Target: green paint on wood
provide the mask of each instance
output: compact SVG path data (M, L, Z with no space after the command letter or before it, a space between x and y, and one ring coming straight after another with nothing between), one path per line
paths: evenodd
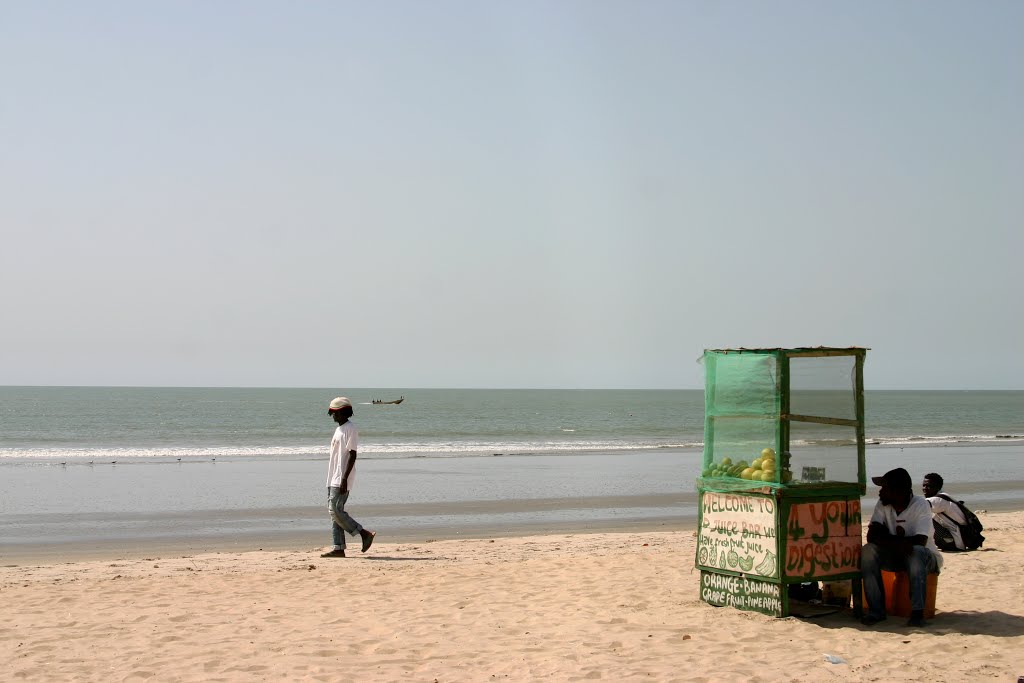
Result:
M706 571L701 571L700 598L709 604L720 606L728 606L743 610L759 612L767 615L780 617L785 615L787 605L783 597L784 588L780 584Z

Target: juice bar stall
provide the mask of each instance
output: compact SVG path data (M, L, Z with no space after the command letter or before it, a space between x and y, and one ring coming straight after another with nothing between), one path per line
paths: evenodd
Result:
M853 580L853 593L860 594L861 498L865 492L865 461L863 365L867 348L809 348L725 349L706 350L702 358L705 368L705 441L701 476L698 480L699 507L696 567L700 570L700 596L704 602L785 617L791 613L789 585L802 583Z

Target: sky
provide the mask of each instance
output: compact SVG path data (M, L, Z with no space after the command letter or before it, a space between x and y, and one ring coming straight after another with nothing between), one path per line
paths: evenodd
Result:
M1024 3L600 1L517 2L41 2L0 3L0 385L592 388L702 388L704 348L827 346L867 346L867 389L1024 389L1024 40Z

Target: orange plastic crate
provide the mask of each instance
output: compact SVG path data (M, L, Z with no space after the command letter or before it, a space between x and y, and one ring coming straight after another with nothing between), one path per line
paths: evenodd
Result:
M911 608L909 578L906 572L892 572L882 570L882 580L885 591L885 605L887 616L907 617L911 616ZM928 619L934 618L937 589L938 574L928 574L927 581L927 592L924 617ZM867 609L866 594L863 600L864 609Z

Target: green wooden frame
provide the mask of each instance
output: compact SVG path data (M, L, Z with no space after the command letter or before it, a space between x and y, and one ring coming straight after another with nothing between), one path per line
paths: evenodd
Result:
M861 539L860 499L866 491L866 452L864 419L863 366L867 349L858 347L841 348L718 349L705 351L706 373L717 376L717 354L754 354L774 357L778 371L778 389L774 398L778 423L775 450L779 454L790 450L790 426L793 421L851 427L855 429L858 477L856 482L825 482L790 484L767 482L747 485L729 480L698 478L698 541L695 565L701 572L700 598L711 604L732 606L776 616L787 616L790 612L787 585L814 580L860 580L859 551ZM709 550L712 532L705 530L705 494L773 500L774 551L777 564L774 576L764 576L721 564L723 555L701 562L701 549ZM854 358L855 419L812 416L790 413L790 362L791 358L842 357ZM786 572L790 543L799 543L807 539L804 549L811 548L811 569L798 574ZM716 420L753 417L742 414L728 415L705 412L705 468L709 465L709 457L714 454ZM790 524L790 516L799 517L803 509L819 510L823 526L810 531ZM715 385L706 386L706 405L716 406ZM823 564L818 562L818 549L829 559ZM828 567L815 571L819 565Z
M844 492L866 494L866 452L864 414L863 367L867 349L860 347L836 348L832 347L802 348L710 349L705 351L704 359L706 375L717 375L717 354L736 354L770 356L776 360L779 374L778 381L779 389L776 393L776 412L778 419L777 439L774 448L778 454L790 450L790 426L792 422L801 422L853 427L856 437L858 482L833 482L818 484L793 484L787 487L806 489L823 488L835 493ZM854 383L855 419L813 416L792 414L790 410L790 358L845 357L854 358ZM715 435L715 421L732 417L747 418L752 416L742 414L730 415L710 414L705 411L705 442L703 466L708 466L708 453L714 453ZM706 405L716 405L715 386L705 385ZM722 481L699 479L699 487L715 488ZM770 488L787 488L786 484L767 482ZM758 485L744 487L752 492L763 488Z

